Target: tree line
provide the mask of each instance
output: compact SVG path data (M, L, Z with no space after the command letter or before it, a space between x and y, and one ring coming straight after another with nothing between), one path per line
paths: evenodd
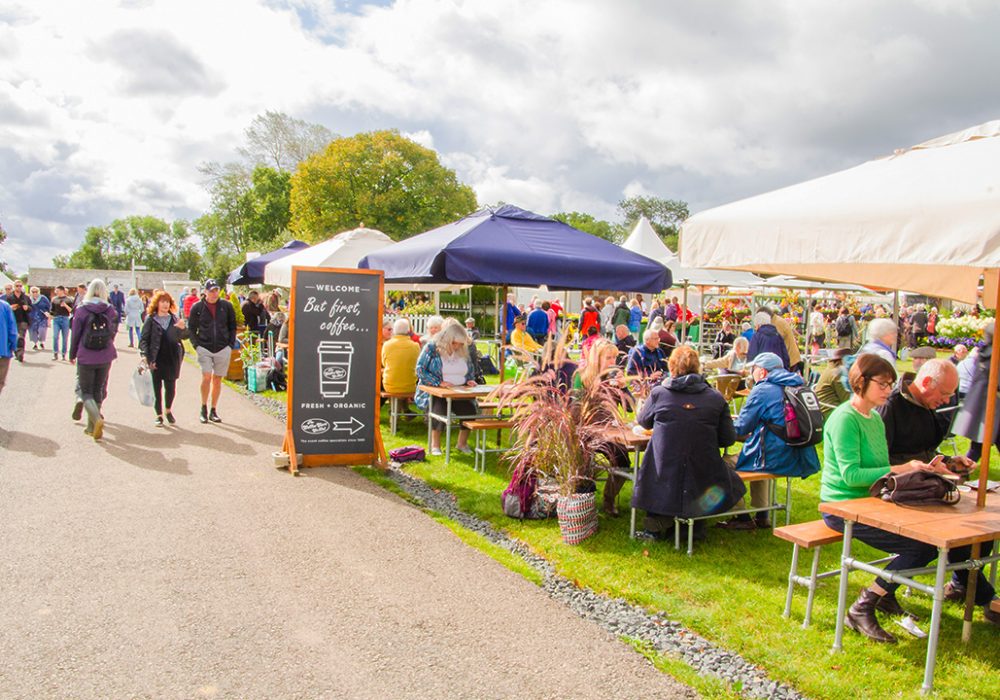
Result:
M437 153L390 129L341 137L322 127L273 111L256 116L244 133L244 144L237 149L238 158L226 163L206 162L198 167L211 202L208 211L192 221L178 220L170 222L151 216L133 215L87 229L79 249L52 259L57 268L128 269L133 263L162 271L189 272L193 278L224 277L243 262L248 251L268 252L294 238L314 243L360 225L381 230L397 241L469 215L479 207L473 190L440 162ZM623 199L618 206L619 221L607 222L579 212L561 212L552 216L581 230L620 243L640 215L645 215L668 244L675 250L679 225L689 215L685 202L640 196Z

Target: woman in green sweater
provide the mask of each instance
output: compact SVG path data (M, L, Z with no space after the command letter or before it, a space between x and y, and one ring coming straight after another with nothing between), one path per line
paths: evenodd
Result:
M946 467L928 464L917 460L890 467L884 425L875 408L886 402L894 387L896 372L889 362L875 354L861 354L848 373L852 393L850 400L835 409L824 426L824 460L820 497L823 502L846 500L867 497L872 483L890 472L902 473L920 469L949 473ZM845 621L848 626L876 641L895 643L896 638L881 627L875 615L876 609L890 615L906 614L894 596L899 584L879 578L865 590L847 612ZM888 571L898 571L925 567L938 556L934 546L856 522L853 529L853 537L881 551L898 555L884 567ZM995 592L980 572L975 602L984 607L987 620L996 624L1000 616L988 609ZM970 547L963 547L949 551L949 561L964 561L970 557ZM845 521L838 517L823 513L824 522L833 529L843 533ZM956 572L955 577L964 590L968 572Z

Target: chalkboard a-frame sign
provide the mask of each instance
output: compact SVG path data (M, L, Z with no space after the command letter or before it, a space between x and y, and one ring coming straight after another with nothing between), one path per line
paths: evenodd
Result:
M380 429L381 325L383 314L383 273L379 270L338 269L297 267L292 270L289 328L288 402L285 450L289 455L291 472L297 473L299 464L306 466L372 464L385 459Z

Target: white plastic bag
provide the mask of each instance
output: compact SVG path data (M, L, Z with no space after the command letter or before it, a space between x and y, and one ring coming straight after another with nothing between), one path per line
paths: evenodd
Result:
M129 391L132 398L144 406L149 407L154 406L154 396L151 372L140 365L134 370L130 384Z

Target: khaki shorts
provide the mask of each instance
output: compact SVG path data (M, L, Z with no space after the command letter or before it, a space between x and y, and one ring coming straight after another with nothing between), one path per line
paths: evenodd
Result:
M203 374L213 374L220 377L226 377L230 363L232 350L228 347L213 353L200 346L196 350L198 363Z

